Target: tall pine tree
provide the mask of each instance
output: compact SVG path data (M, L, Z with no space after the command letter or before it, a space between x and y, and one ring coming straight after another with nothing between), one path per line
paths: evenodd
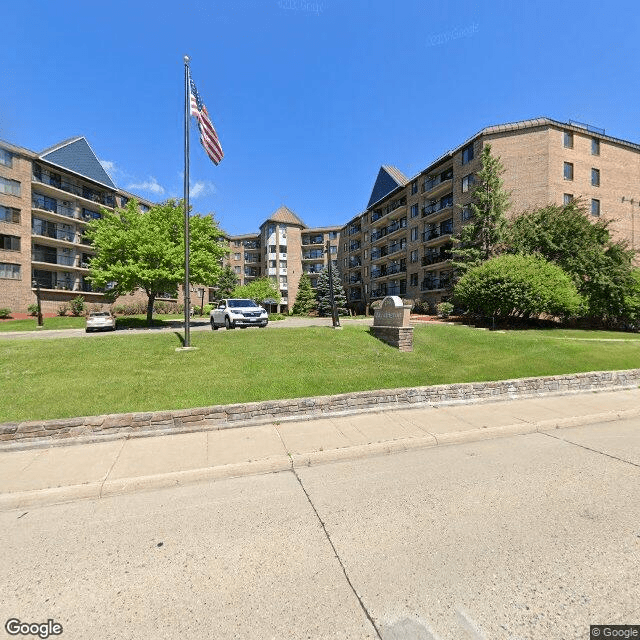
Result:
M310 276L306 272L301 277L295 302L292 311L295 315L307 315L316 309L316 296L311 284Z
M329 285L329 276L328 267L325 267L319 274L316 292L318 313L322 316L331 316L332 312ZM340 272L337 267L332 266L332 274L334 297L335 304L338 310L346 308L347 304L346 295L342 284Z
M470 205L472 215L470 220L462 229L458 236L454 237L453 258L452 262L458 277L462 275L471 268L478 265L502 252L507 226L506 213L510 205L508 193L504 190L501 175L505 170L499 158L491 155L491 146L487 144L483 147L481 159L482 168L476 175L474 188Z

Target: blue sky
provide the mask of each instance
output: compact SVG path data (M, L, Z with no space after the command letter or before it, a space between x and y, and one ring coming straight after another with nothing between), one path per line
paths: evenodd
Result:
M606 129L607 134L639 142L640 9L636 2L481 1L369 0L206 0L141 2L137 0L35 2L8 2L3 9L3 38L0 91L0 138L37 152L71 136L84 135L119 186L156 201L182 195L183 149L184 54L191 56L192 76L217 128L226 158L215 168L198 143L195 125L191 129L192 205L201 213L212 212L228 233L250 233L281 204L286 204L310 226L342 224L365 208L380 164L393 164L410 177L485 126L541 116L585 122Z

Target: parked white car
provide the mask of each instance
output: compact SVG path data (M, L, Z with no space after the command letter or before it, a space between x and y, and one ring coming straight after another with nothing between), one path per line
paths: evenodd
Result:
M210 313L210 321L212 329L215 330L223 326L228 329L232 329L236 327L258 326L262 328L266 327L268 323L268 316L267 311L252 300L248 299L222 299Z
M99 311L95 312L91 312L87 318L86 323L86 332L97 330L115 330L116 326L116 318L108 311Z

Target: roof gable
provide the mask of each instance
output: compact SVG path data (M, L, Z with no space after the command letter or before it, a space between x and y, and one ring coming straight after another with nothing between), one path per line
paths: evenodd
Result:
M271 216L269 216L265 222L278 222L291 225L297 225L306 228L306 224L292 211L287 207L283 205L276 210Z
M86 177L111 188L116 189L115 185L99 161L97 157L84 137L77 137L59 144L42 152L39 156L41 159Z
M407 185L408 179L397 168L387 165L383 165L380 169L373 188L367 207L368 208L373 204L377 202L394 190L400 186Z

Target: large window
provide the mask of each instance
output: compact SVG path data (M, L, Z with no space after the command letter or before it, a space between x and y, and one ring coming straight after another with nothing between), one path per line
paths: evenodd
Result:
M18 280L21 279L20 270L20 265L16 264L6 263L0 263L0 278L7 279L14 279Z
M10 168L14 167L13 166L13 154L5 149L0 148L0 164Z
M573 164L568 162L564 162L563 173L565 181L566 180L573 180Z
M416 226L411 228L410 235L411 241L414 241L418 239L418 227Z
M417 203L411 205L410 213L410 217L412 218L418 216L419 211L419 207Z
M596 138L592 138L591 145L591 154L596 156L600 155L600 141Z
M600 216L600 200L596 199L592 199L591 202L591 215L596 217Z
M18 181L0 177L0 193L3 193L7 195L12 195L20 197L21 193L20 184Z
M462 192L465 193L469 191L469 190L473 185L475 180L473 174L468 174L462 178Z
M20 211L14 208L2 206L0 206L0 222L3 222L19 224L20 222Z
M600 172L597 168L592 168L591 173L591 182L592 186L600 187Z
M0 249L7 250L16 251L20 251L20 237L10 235L0 234Z
M462 151L462 165L466 164L471 161L474 157L474 151L473 144L468 144Z
M573 200L574 198L573 194L565 193L563 197L563 204L566 205L570 204Z

